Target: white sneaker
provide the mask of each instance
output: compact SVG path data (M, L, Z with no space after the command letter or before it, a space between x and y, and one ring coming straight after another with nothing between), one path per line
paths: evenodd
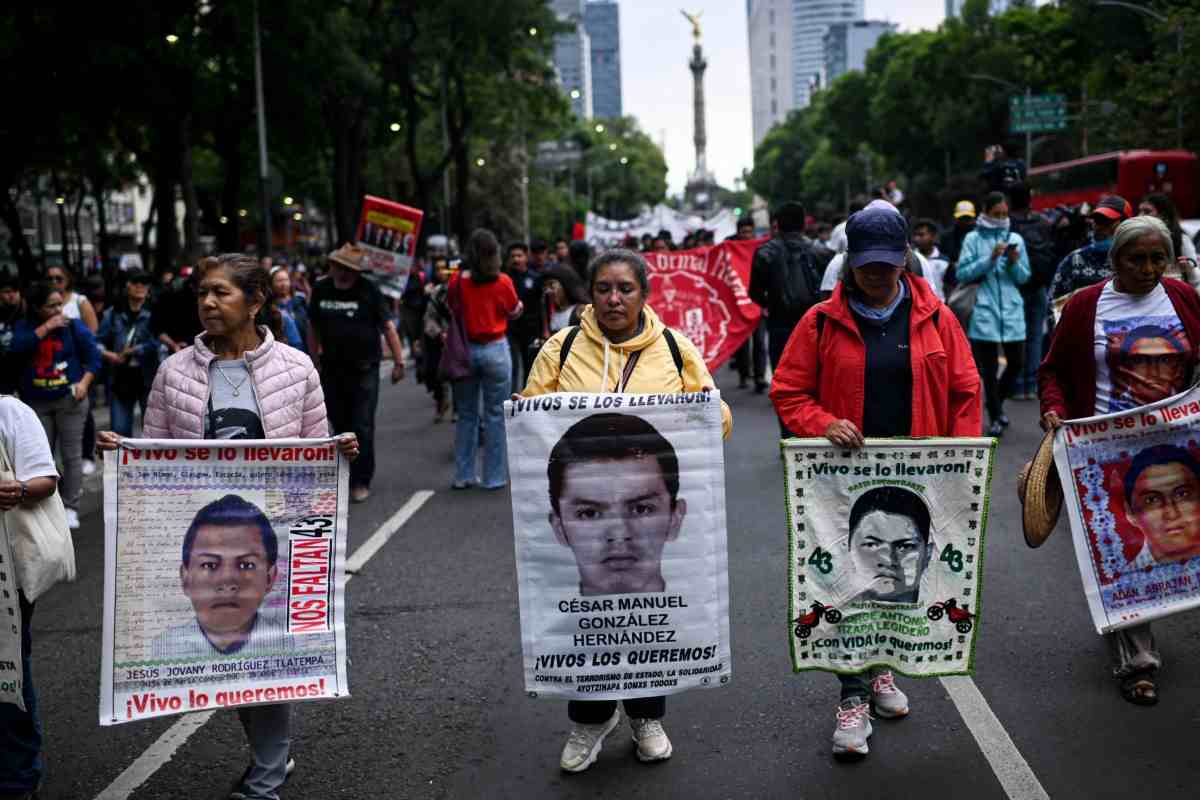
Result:
M852 697L841 702L836 710L837 724L833 737L833 753L835 757L850 758L863 758L869 753L868 740L873 732L871 724L870 706L864 697Z
M633 730L633 739L637 746L637 758L643 762L649 762L665 760L671 757L673 750L672 745L664 730L660 720L656 719L630 718L629 722Z
M91 459L82 459L82 474L85 476L93 475L97 470L96 462Z
M65 508L68 525L71 530L76 530L80 528L80 522L77 511L71 508Z
M612 717L604 723L593 725L574 723L562 752L560 763L562 770L573 773L583 772L594 763L602 746L604 739L618 725L620 718L620 710L615 710Z
M907 696L895 685L893 675L889 670L876 676L872 682L872 688L874 709L877 715L882 718L897 718L906 716L910 710Z

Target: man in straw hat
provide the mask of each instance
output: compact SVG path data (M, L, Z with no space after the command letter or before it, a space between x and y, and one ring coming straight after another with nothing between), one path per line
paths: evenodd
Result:
M394 363L390 379L394 385L405 377L401 344L387 301L377 286L361 274L370 267L367 252L356 246L347 243L329 255L329 274L314 285L309 311L309 350L319 369L331 428L337 432L354 431L360 444L360 456L351 466L351 498L354 503L367 500L375 466L374 449L374 423L380 387L381 333L385 338ZM327 359L321 358L325 351L336 355Z

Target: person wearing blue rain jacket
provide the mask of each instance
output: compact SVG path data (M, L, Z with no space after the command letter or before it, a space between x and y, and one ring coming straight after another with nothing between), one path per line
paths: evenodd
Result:
M1007 197L999 191L987 194L975 229L964 238L956 273L959 285L978 283L977 297L967 333L984 386L986 405L991 423L987 435L1000 437L1009 423L1003 407L1022 368L1026 331L1023 299L1018 287L1029 280L1031 273L1025 243L1020 235L1010 230ZM998 374L1001 351L1007 361L1003 374Z

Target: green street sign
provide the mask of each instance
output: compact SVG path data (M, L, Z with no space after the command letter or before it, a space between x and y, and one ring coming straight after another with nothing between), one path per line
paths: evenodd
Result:
M1067 113L1066 96L1059 94L1048 95L1017 95L1010 97L1010 130L1014 133L1032 133L1058 131L1067 129Z

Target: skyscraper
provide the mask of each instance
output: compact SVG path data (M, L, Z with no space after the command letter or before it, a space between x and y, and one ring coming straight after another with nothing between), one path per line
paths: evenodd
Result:
M824 65L824 37L830 23L861 21L864 13L864 0L747 0L753 125L755 145L759 143L773 125L783 120L791 109L807 107L813 90L819 85Z
M619 7L616 0L589 0L585 5L584 24L591 46L591 75L593 115L602 118L614 118L622 116L623 110L621 80L621 62L619 20Z
M593 114L590 38L584 26L584 0L553 0L552 7L559 19L575 25L575 30L555 36L554 62L563 91L570 97L572 109L580 118L591 118Z
M898 26L889 22L860 20L853 22L841 22L831 24L824 38L824 64L825 84L829 85L840 76L851 70L860 70L864 68L866 55L883 34L895 31Z

